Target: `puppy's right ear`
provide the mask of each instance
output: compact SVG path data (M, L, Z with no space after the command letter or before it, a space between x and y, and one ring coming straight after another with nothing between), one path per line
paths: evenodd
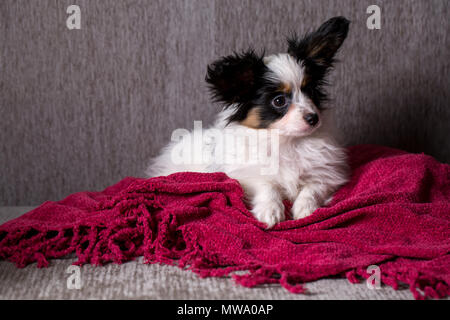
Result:
M258 56L253 50L249 50L240 54L236 53L232 55L224 57L214 62L208 66L206 79L215 101L224 103L230 105L235 103L242 104L250 102L254 97L262 82L266 67L263 61L263 56Z

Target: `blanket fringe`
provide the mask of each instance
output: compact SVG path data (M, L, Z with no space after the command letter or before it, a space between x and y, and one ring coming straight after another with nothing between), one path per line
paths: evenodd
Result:
M136 257L143 256L145 263L162 263L190 269L202 277L223 277L231 274L235 282L245 287L253 287L263 284L271 284L278 283L292 293L305 293L301 278L280 270L282 268L262 266L257 263L235 266L232 261L202 249L197 240L190 231L188 224L180 226L177 220L177 212L166 209L156 208L152 203L152 214L146 203L142 199L126 206L116 206L113 210L120 210L119 214L127 218L110 221L104 225L79 225L72 228L50 231L38 230L31 228L9 233L4 232L0 233L0 258L9 260L21 268L36 261L39 268L48 267L48 259L59 258L75 252L78 259L74 264L80 266L86 264L102 265L109 262L121 263L132 260ZM381 282L397 290L400 282L408 284L415 299L442 298L450 295L450 285L427 274L392 272L385 264L380 264L381 273ZM369 275L364 268L357 268L344 273L348 280L353 283L359 282L361 278L367 279ZM237 271L248 271L244 275L233 274Z
M381 272L381 283L382 283L391 287L395 290L399 290L400 284L404 284L408 285L411 292L416 300L424 300L428 298L435 299L441 299L450 296L450 285L441 280L439 280L432 276L418 273L419 272L402 272L389 270L388 265L381 264L379 265ZM370 277L365 268L356 268L345 273L345 275L351 283L359 283L361 278L366 280Z

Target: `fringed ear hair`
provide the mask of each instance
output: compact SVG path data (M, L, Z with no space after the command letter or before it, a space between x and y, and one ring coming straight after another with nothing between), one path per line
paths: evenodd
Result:
M341 46L348 34L350 21L343 17L336 17L327 21L317 30L308 34L301 39L295 36L288 39L288 53L299 61L305 67L305 71L302 84L301 85L302 91L309 95L319 109L323 109L323 102L327 101L327 95L322 86L327 85L326 75L333 66L334 61L334 56Z
M341 46L347 36L349 28L350 21L343 17L335 17L325 22L317 31L307 34L302 40L295 37L288 39L289 48L288 49L288 53L299 60L303 60L304 64L313 63L324 68L332 67L334 61L334 57L336 53Z
M228 106L235 103L240 104L248 104L255 96L261 84L266 67L263 61L263 56L259 56L253 50L249 50L240 54L236 53L222 58L209 65L207 70L206 81L208 83L214 99L227 105Z

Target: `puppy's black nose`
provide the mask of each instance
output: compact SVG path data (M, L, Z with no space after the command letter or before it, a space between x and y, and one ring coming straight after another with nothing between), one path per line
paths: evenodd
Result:
M312 126L314 126L319 122L319 118L317 114L315 113L310 113L306 115L305 114L304 118L306 122Z

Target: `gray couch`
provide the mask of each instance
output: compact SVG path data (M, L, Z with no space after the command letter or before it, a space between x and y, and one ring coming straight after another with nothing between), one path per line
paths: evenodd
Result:
M46 200L58 200L73 192L102 189L126 176L141 176L148 162L169 139L175 128L192 128L194 119L210 123L220 107L210 103L204 79L207 64L219 56L251 47L271 53L286 51L285 35L293 31L300 33L313 29L332 16L343 15L352 21L350 33L338 57L340 61L331 77L331 107L336 107L337 123L346 144L375 143L429 154L444 162L450 162L450 109L448 105L450 82L449 2L445 0L403 0L381 1L382 22L380 31L366 28L367 8L374 1L358 0L322 0L318 1L276 0L189 0L183 1L147 0L96 1L92 0L1 0L0 5L0 176L0 207L0 219L5 221ZM343 280L324 280L308 285L313 294L305 296L292 295L277 287L250 289L237 288L227 279L200 280L191 274L169 267L143 265L136 263L100 268L86 267L87 285L80 290L66 291L64 271L71 261L59 260L46 270L38 270L31 266L19 271L6 262L0 262L0 298L7 298L267 298L408 298L410 294L391 290L369 291L364 284L352 287ZM75 3L81 7L81 30L67 30L67 6ZM170 286L163 285L168 278Z

